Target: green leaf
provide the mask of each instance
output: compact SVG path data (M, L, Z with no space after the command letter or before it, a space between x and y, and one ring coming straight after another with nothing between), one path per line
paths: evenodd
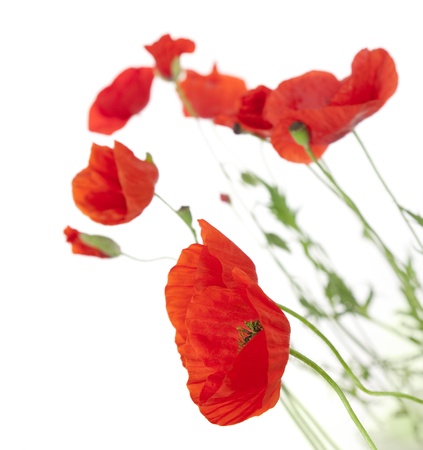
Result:
M280 248L289 252L290 252L290 248L288 246L287 242L274 233L265 233L265 236L269 245L272 245Z
M110 257L116 257L121 255L121 250L119 246L116 242L109 238L104 236L98 235L92 235L81 233L79 235L80 240L85 244L91 247L99 250L106 255Z
M419 216L420 215L415 214L408 210L404 208L401 208L401 209L413 218L419 225L423 227L423 217Z
M189 206L183 206L177 211L176 212L189 227L192 228L192 215Z
M315 303L310 302L303 297L300 297L299 301L302 306L307 309L308 313L308 316L312 316L318 318L326 318L327 316Z
M328 282L325 288L325 294L333 306L342 305L346 309L341 313L346 312L355 312L362 313L361 308L354 295L345 283L336 273L332 272L327 272Z
M293 229L299 230L296 220L296 211L295 211L289 207L285 195L279 192L277 187L265 185L270 195L271 202L269 206L271 211L276 217L278 220L288 227L295 228Z

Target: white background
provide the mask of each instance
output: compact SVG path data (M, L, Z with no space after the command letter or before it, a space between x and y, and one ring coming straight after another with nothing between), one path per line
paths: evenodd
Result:
M173 342L174 333L165 311L163 291L172 260L142 264L123 258L108 260L72 255L62 231L68 225L91 234L104 234L115 239L126 252L141 258L175 257L193 241L181 222L157 198L136 221L118 227L102 227L82 215L73 204L70 186L73 176L86 166L92 142L111 146L117 138L142 158L150 151L161 173L156 191L175 207L191 204L194 217L208 220L241 247L255 261L263 289L277 301L299 309L283 281L226 206L219 201L219 193L229 191L193 120L182 118L181 107L171 85L155 79L149 106L111 138L87 132L87 112L97 93L127 67L153 66L153 58L142 48L166 33L196 41L196 52L182 57L182 66L207 74L216 61L221 72L243 77L251 89L261 83L273 88L285 79L313 70L328 70L341 79L349 74L352 59L361 48L386 48L396 62L400 80L396 95L374 116L364 121L357 130L402 204L418 213L423 213L422 188L423 149L421 140L423 95L422 28L417 2L357 1L224 1L204 2L189 0L60 2L43 0L4 2L0 7L1 68L0 75L1 184L0 383L0 448L6 450L84 450L184 448L191 449L269 448L308 449L307 445L280 405L262 416L233 427L222 428L208 424L191 401L185 385L187 376ZM216 130L224 144L217 140L214 129L206 125L202 128L223 160L236 153L259 170L263 155L292 204L301 209L301 224L330 250L337 267L361 290L371 278L377 282L381 315L395 307L394 285L389 271L370 247L358 245L361 230L350 214L320 186L305 167L282 161L270 146L261 147L250 137L232 135L229 129ZM330 146L325 158L345 187L362 206L370 221L403 257L410 246L410 237L372 174L353 135ZM290 361L283 381L297 393L338 439L342 449L355 450L363 445L339 400L316 378ZM304 331L293 323L292 341L296 348L320 362L323 354ZM402 448L392 440L391 446L380 441L380 449ZM292 270L308 278L293 261Z

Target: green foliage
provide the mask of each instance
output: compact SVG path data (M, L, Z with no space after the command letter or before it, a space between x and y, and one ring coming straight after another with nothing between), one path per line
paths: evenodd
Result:
M265 236L269 245L275 246L282 249L287 251L290 252L290 249L286 241L284 240L279 236L273 233L265 233Z

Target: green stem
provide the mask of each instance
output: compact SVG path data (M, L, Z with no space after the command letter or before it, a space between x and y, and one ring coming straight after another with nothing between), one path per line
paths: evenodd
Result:
M287 398L289 398L292 406L297 412L297 414L301 415L301 412L305 416L321 435L334 450L342 450L338 446L330 437L326 432L322 426L318 423L314 417L300 401L286 386L286 382L282 385L282 389ZM311 430L315 435L315 433L307 423L307 425Z
M403 292L411 309L413 317L420 323L423 323L423 317L419 317L423 310L423 307L417 298L406 273L398 265L397 259L391 250L387 246L375 230L367 221L355 203L340 186L331 173L315 156L312 151L310 146L307 144L303 147L312 161L316 164L332 185L334 189L332 189L358 217L362 224L368 236L375 244L381 252L397 276L401 284Z
M419 238L415 231L410 224L401 206L383 178L366 148L364 144L354 129L353 133L357 140L364 153L376 175L380 181L387 193L390 197L399 211L406 225L409 229L414 237L419 247L421 252L423 253L423 244Z
M198 243L198 241L195 229L193 228L191 224L186 221L179 213L178 211L174 209L171 205L162 198L159 194L155 193L155 196L159 199L171 210L184 222L191 232L193 236L196 243Z
M287 401L280 397L280 401L283 406L293 421L314 450L326 450L323 444L319 438L309 426L306 422L301 416L293 404Z
M374 450L377 450L377 448L366 430L358 418L351 406L347 398L344 393L340 387L321 367L304 355L297 351L291 348L290 350L290 354L307 365L324 378L325 380L332 388L337 394L341 400L349 415L365 440L369 447Z
M162 257L158 257L150 259L141 259L122 252L121 255L138 262L144 262L148 263L149 262L153 262L161 260L172 260L176 262L176 259L172 257L168 257L166 256Z
M423 399L411 395L398 392L386 391L373 391L366 388L352 371L350 367L342 357L336 348L327 337L310 322L299 314L285 306L278 304L279 308L283 311L299 320L318 336L330 349L357 387L368 395L377 396L388 396L398 398L403 398L423 405Z

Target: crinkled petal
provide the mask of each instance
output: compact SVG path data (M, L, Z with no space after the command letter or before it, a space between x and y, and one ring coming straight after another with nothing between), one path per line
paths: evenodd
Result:
M151 162L140 160L134 156L133 151L116 141L114 150L108 147L93 144L88 167L76 175L72 182L72 190L75 203L80 210L94 221L106 225L115 225L128 222L138 216L152 200L154 193L154 186L158 178L158 172L156 166Z
M244 271L249 277L256 281L257 281L257 277L255 265L247 255L229 239L219 231L204 220L198 220L201 230L201 235L204 243L211 255L212 255L218 259L222 265L222 277L224 282L227 287L231 287L233 283L232 271L234 267L237 267Z

